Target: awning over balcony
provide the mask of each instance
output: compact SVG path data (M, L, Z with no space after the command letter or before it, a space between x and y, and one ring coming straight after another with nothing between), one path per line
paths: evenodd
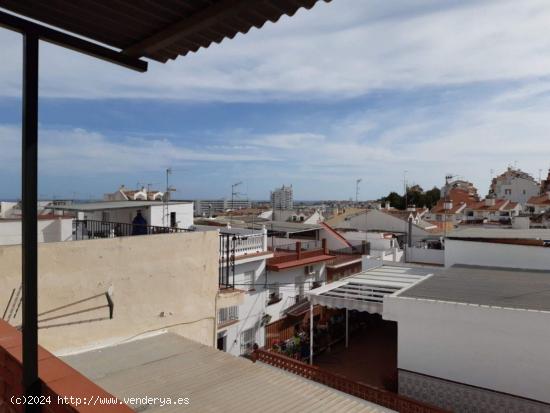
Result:
M412 285L430 275L432 271L426 268L415 268L396 266L384 265L365 271L307 292L311 304L325 306L331 308L345 308L349 310L355 310L381 314L383 310L383 300L384 296L396 293Z

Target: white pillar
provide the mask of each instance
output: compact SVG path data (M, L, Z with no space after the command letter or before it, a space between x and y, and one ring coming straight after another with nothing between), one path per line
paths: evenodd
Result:
M346 308L345 325L345 330L346 334L345 341L345 346L347 349L349 342L349 312L348 308Z
M314 332L313 325L314 321L313 310L313 304L314 303L310 302L310 353L309 364L312 365L313 363L313 342Z

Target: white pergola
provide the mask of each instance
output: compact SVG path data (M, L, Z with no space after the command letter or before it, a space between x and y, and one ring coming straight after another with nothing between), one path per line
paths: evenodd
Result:
M385 265L381 265L312 290L306 293L310 302L310 365L313 361L313 306L319 305L331 308L346 309L346 348L349 341L348 316L349 310L363 311L373 314L383 314L383 300L385 296L397 293L413 285L433 273L430 269L418 267L414 268L410 267Z

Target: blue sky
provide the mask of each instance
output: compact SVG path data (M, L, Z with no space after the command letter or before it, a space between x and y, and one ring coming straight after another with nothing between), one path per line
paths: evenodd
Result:
M443 183L445 174L451 173L473 181L485 194L492 170L499 171L513 163L536 176L550 168L550 36L546 33L550 20L550 4L546 1L431 1L333 0L279 21L165 65L151 63L148 74L139 74L47 44L41 45L40 168L39 193L44 197L99 197L123 184L151 183L162 188L165 168L173 167L172 182L180 198L229 197L231 182L244 181L242 192L252 199L267 199L270 189L283 184L294 184L297 199L346 199L355 195L355 179L362 178L360 199L372 199L402 188L405 169L409 180L426 188ZM18 35L2 29L0 39L3 62L0 77L0 198L17 198L20 192L20 95L21 41Z

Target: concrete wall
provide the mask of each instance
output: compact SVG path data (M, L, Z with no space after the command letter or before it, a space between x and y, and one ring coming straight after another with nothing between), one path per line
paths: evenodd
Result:
M550 339L550 312L509 309L387 296L384 300L384 319L398 322L398 368L410 371L545 402L550 402L548 387L550 380L550 358L548 350Z
M449 267L455 264L516 268L542 270L548 270L550 266L550 248L532 246L512 245L483 242L477 242L445 239L445 266Z
M73 219L63 219L55 219L39 220L37 233L38 237L38 242L59 242L72 240L72 235ZM19 220L8 220L4 221L0 221L0 245L16 245L21 244L21 240L22 222Z
M432 264L441 265L445 265L445 251L443 250L421 248L417 248L413 247L409 248L407 246L406 252L407 262Z
M213 345L215 330L215 301L218 288L218 236L216 232L171 234L78 241L62 243L44 243L39 245L39 313L70 305L66 308L51 312L38 319L62 316L53 320L39 322L39 342L50 350L59 353L66 353L90 346L113 343L132 338L142 334L160 331L166 329L207 345ZM21 282L21 248L17 246L0 247L0 309L5 309L13 288L18 289ZM108 320L108 309L104 308L75 315L69 313L106 304L105 291L113 290L114 318ZM21 321L20 312L10 323L16 325ZM71 305L80 300L95 296L99 296L79 304Z

